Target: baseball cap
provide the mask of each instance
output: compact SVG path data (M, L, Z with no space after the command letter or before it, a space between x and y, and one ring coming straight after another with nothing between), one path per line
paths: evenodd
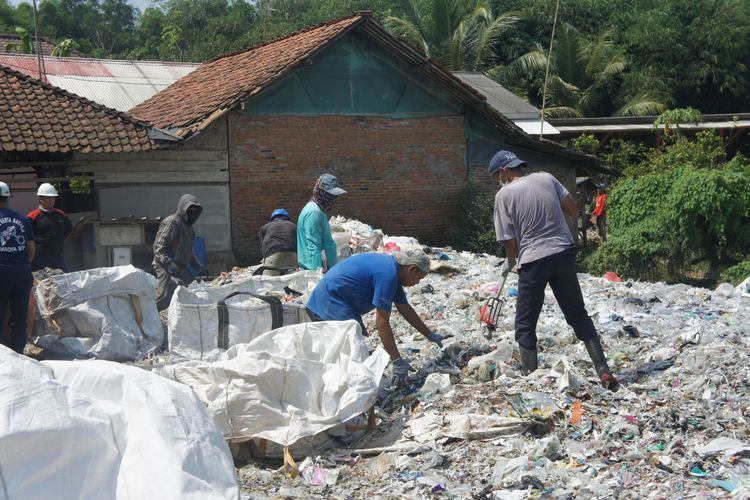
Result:
M323 174L320 178L321 183L324 190L328 193L335 196L347 193L341 186L338 180L334 175L330 174Z
M6 183L2 182L0 182L0 197L9 197L11 196L9 187Z
M400 251L394 254L394 258L399 265L414 265L425 273L429 273L430 269L430 264L429 257L420 249L412 249L408 250Z
M527 163L519 158L512 152L504 150L499 150L492 158L488 167L488 172L490 175L494 174L499 170L505 168L515 168L527 165Z

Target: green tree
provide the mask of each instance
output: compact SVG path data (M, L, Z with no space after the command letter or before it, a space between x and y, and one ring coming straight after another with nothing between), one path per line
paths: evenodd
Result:
M95 20L92 29L92 55L99 57L105 57L120 56L123 52L127 52L131 43L131 38L135 38L136 9L125 0L102 0L91 15Z
M73 51L77 50L78 44L73 40L68 38L68 39L63 40L54 46L53 50L51 51L51 55L57 57L66 57L70 56Z
M637 0L616 15L618 25L622 28L622 43L635 69L652 76L652 81L659 80L667 84L674 107L695 107L704 112L733 112L750 106L750 69L747 64L750 59L750 2L743 0L705 0L693 2L666 0L655 2L648 0Z
M682 138L662 151L655 152L649 160L656 165L650 173L620 181L611 192L608 201L608 218L612 234L586 262L590 272L617 271L622 277L653 280L684 281L704 265L708 278L714 281L722 269L742 260L750 251L750 166L744 158L739 156L728 162L716 154L716 134L707 132L695 140Z
M664 126L664 134L665 140L672 142L676 141L681 135L681 130L680 125L685 124L697 124L703 121L701 113L696 108L682 108L672 109L665 111L655 119L653 125L655 129L662 125Z
M527 95L541 108L544 91L544 77L549 63L549 74L545 114L549 117L576 117L589 116L658 114L665 109L664 103L645 92L629 100L618 109L612 107L612 102L627 66L621 52L614 42L611 30L601 34L596 40L589 42L570 24L561 24L556 32L550 59L540 44L513 62L498 76L513 88L521 88L521 93Z
M402 5L403 16L390 16L385 19L385 27L395 35L401 37L422 51L426 55L439 61L448 69L479 71L493 66L496 61L496 46L503 36L511 32L518 19L515 13L509 12L496 16L485 1L466 2L458 0L431 0L422 2L415 0L403 0Z
M14 7L6 0L0 0L0 32L9 32L13 30L16 25L14 19Z

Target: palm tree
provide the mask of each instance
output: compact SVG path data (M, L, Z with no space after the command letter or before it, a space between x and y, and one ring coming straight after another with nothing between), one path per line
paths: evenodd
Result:
M612 38L612 33L608 31L592 42L588 42L572 25L564 24L558 29L553 45L550 61L550 71L547 90L545 117L569 117L600 116L611 113L613 96L626 67L626 63ZM521 56L501 71L501 78L512 87L535 87L541 97L544 73L548 62L547 54L538 44L535 49ZM658 115L667 108L658 97L645 92L640 95L631 98L613 113L617 116Z
M486 2L479 0L473 2L458 0L428 0L421 2L414 0L401 0L403 17L388 17L385 21L386 28L395 35L404 39L423 52L427 56L437 60L447 69L455 71L462 70L478 71L491 66L496 56L495 45L498 39L509 31L518 21L517 15L511 12L495 16Z

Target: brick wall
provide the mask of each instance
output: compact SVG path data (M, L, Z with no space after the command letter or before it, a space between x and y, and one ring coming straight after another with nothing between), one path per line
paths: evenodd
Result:
M381 229L387 234L414 236L426 244L445 244L445 235L455 216L456 200L466 186L464 122L461 116L394 119L375 117L325 116L313 117L281 116L255 116L233 111L229 116L231 219L233 247L240 264L250 264L259 261L258 231L276 207L285 207L295 220L310 197L314 182L321 173L330 172L338 176L348 194L342 196L331 213L361 220Z

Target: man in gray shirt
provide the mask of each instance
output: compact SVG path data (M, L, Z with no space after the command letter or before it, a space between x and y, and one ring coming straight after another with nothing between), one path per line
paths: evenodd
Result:
M563 185L551 175L543 172L525 174L522 168L528 164L509 151L498 151L491 160L488 172L503 185L495 197L494 220L497 240L503 243L507 257L500 272L506 277L517 261L519 278L515 325L515 336L519 346L524 372L529 373L537 369L537 345L536 326L543 303L545 288L549 284L566 319L578 338L583 341L604 387L616 391L620 384L610 371L597 332L586 310L576 272L574 241L564 215L577 216L578 207Z

